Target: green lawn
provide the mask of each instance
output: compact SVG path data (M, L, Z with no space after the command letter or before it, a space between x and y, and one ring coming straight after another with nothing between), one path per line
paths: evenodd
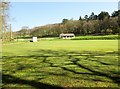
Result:
M120 39L119 35L108 35L98 36L94 36L88 35L90 36L86 35L88 36L78 36L73 39L74 40L116 40Z
M120 73L120 71L118 71L118 65L119 67L118 60L118 41L116 40L50 40L42 40L40 41L35 43L29 42L21 42L7 43L3 45L3 51L2 68L3 78L2 76L3 87L27 87L43 89L69 87L118 87L118 84L120 76L118 76L118 73Z

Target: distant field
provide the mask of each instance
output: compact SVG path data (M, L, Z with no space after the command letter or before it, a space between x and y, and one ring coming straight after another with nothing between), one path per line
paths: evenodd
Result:
M88 36L77 36L71 40L116 40L120 39L120 37L117 35L110 35L96 36L92 36L86 35ZM40 37L42 38L38 38L38 40L58 40L60 38L58 37ZM28 37L22 38L24 37L20 38L19 36L19 39L15 39L15 41L29 41L33 38L32 37Z
M117 35L105 35L101 36L78 36L72 40L115 40L119 39L119 36Z
M3 58L2 62L3 66L2 68L3 72L3 81L2 79L3 84L2 86L7 88L10 87L28 87L40 89L58 88L79 87L118 87L119 81L120 76L118 74L120 71L118 71L118 66L120 66L118 63L118 41L116 40L42 40L40 41L35 43L29 42L19 42L7 43L3 45Z

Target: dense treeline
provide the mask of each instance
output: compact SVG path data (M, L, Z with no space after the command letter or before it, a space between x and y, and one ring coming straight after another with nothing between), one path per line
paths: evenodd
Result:
M96 15L95 15L93 11L90 16L86 15L85 16L84 18L80 18L82 17L80 16L79 20L67 19L63 19L62 23L46 25L44 26L36 27L32 29L28 29L27 27L23 27L20 31L17 32L19 36L24 37L29 36L29 37L33 36L42 37L48 37L59 36L59 34L64 33L74 33L76 35L99 35L114 34L118 34L120 30L120 17L119 19L120 14L120 10L117 11L115 11L111 14L113 15L109 15L109 13L104 11L103 10L100 14Z

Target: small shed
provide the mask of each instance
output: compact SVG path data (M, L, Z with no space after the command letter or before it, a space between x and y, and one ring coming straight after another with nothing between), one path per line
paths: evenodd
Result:
M60 33L59 38L65 39L68 39L75 38L75 35L71 33L67 34L61 34Z
M37 42L37 37L33 37L32 40L32 42Z

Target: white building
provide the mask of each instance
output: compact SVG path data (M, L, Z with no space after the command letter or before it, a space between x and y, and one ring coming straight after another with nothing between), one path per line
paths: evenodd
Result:
M75 35L73 34L61 34L60 33L59 38L66 39L76 38L75 37Z

